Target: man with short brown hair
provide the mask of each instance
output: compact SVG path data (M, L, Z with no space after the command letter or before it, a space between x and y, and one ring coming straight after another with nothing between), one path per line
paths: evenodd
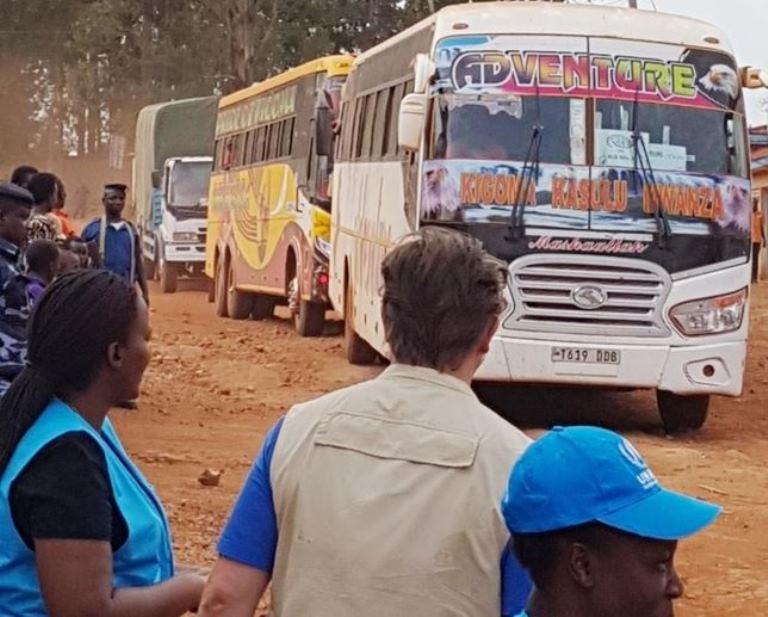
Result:
M219 555L199 610L202 616L250 617L271 578L273 613L278 617L389 617L405 615L424 617L497 617L521 610L530 585L507 550L509 536L500 513L500 503L509 469L529 443L528 438L480 403L469 384L487 352L505 305L506 266L486 254L477 240L455 232L431 227L409 236L388 254L382 265L384 323L394 362L379 377L294 407L271 431L241 493L219 543Z

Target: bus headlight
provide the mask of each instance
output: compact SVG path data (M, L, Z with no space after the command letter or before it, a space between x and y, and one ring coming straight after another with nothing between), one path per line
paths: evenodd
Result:
M193 232L177 232L172 234L172 238L174 242L181 242L185 243L196 242L198 241L198 234Z
M749 291L745 288L734 293L716 297L699 299L680 304L671 309L670 316L678 329L686 336L694 336L725 333L737 330L741 327Z

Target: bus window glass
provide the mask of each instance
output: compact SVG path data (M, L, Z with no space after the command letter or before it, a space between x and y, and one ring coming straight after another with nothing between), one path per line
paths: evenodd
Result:
M637 134L642 139L653 169L672 172L742 176L746 177L746 149L740 117L725 111L697 109L665 104L638 103L610 100L597 100L595 126L595 165L633 168L635 159L633 135Z
M535 157L535 152L529 152L535 126L542 126L539 153L539 162L566 164L575 164L571 144L574 137L570 121L572 117L572 99L562 97L520 97L512 96L498 97L491 95L461 95L446 94L438 96L435 104L431 158L522 161Z

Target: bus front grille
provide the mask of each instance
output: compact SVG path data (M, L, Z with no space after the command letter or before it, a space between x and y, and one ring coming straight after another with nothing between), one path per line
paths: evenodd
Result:
M597 259L591 256L559 255L530 255L514 261L510 267L511 291L514 305L511 315L504 321L504 327L511 330L545 331L580 334L599 334L617 336L660 337L670 333L663 319L663 307L671 285L670 277L664 269L652 263L627 258Z

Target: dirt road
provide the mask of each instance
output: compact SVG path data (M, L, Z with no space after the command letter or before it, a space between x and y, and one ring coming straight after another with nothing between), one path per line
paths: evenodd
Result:
M216 318L202 291L183 290L172 296L153 295L154 361L145 380L139 412L112 414L129 449L159 491L172 521L179 560L202 564L213 560L217 536L266 431L292 404L377 374L377 369L352 367L344 361L339 334L317 339L299 339L286 320L235 322ZM739 399L717 399L706 427L698 435L672 440L661 434L651 393L616 394L555 391L509 388L504 407L533 433L552 423L599 423L621 430L637 444L661 479L671 486L722 504L726 510L717 524L703 535L682 544L678 565L688 589L678 611L684 617L713 617L761 615L768 611L768 405L768 288L757 289L753 298L752 337L745 394ZM207 467L224 471L219 487L203 488L196 479Z

